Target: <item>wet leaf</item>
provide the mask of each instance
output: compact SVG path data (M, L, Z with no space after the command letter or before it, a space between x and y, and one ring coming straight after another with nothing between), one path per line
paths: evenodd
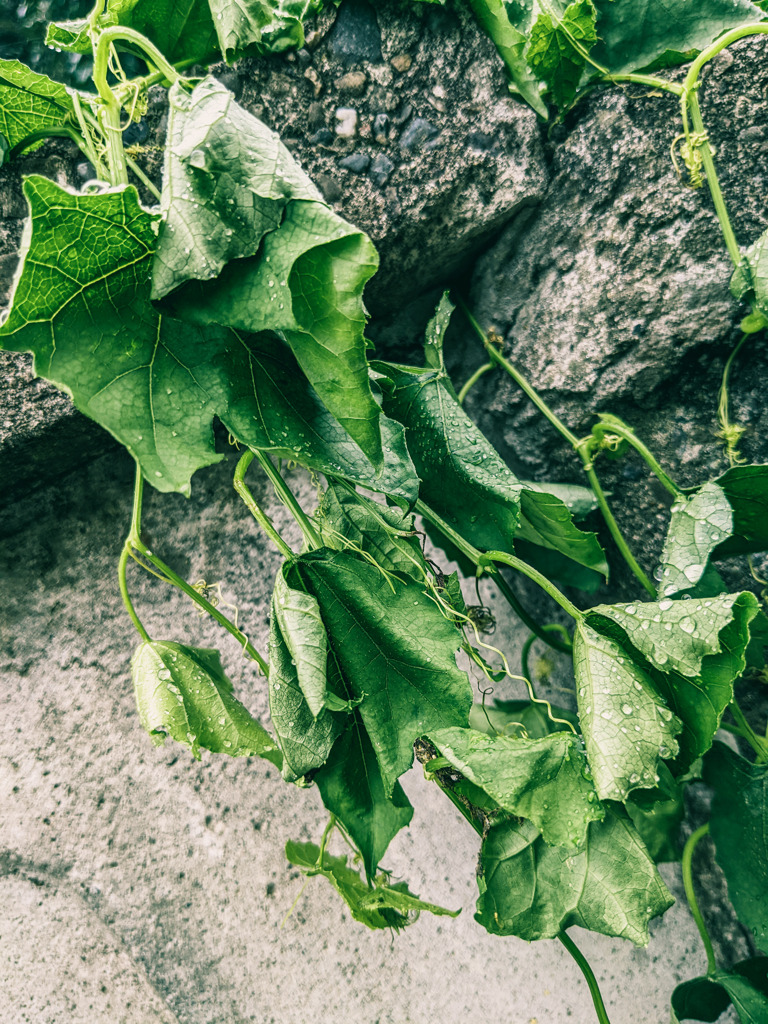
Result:
M479 549L514 552L514 540L520 538L566 555L569 559L607 573L604 554L593 533L584 533L573 524L571 512L560 498L540 490L528 490L512 473L492 446L459 405L450 382L443 372L418 369L374 361L374 372L381 374L385 413L405 425L408 447L421 482L420 498L454 529Z
M626 938L641 946L648 943L648 922L668 909L673 900L631 822L609 811L604 821L590 823L585 850L577 852L547 845L529 821L503 821L492 825L482 845L478 881L480 892L475 919L492 934L517 936L529 941L556 937L559 932L575 924L606 935Z
M556 732L538 739L487 735L471 729L452 728L429 733L429 739L443 756L466 778L486 792L500 806L509 812L532 821L549 845L578 848L585 840L589 823L603 818L604 811L597 798L580 740L570 732Z
M293 589L286 577L286 568L290 573L290 567L284 563L277 574L272 598L272 613L291 659L297 681L311 713L315 719L325 707L327 694L326 679L327 647L325 629L315 598L301 589Z
M710 556L717 546L732 533L733 515L727 495L718 483L710 482L705 484L689 498L681 497L672 507L672 515L661 559L661 579L658 590L661 597L667 597L688 590L699 582L703 576Z
M421 579L427 571L427 566L415 531L413 515L403 513L400 509L372 502L351 494L343 488L330 484L323 495L316 515L322 538L328 547L345 550L344 540L371 555L380 566L387 571L405 573Z
M402 428L383 417L381 425L387 442L384 463L376 468L340 424L327 411L299 372L294 359L275 338L250 336L223 327L197 327L158 313L150 301L150 279L158 218L140 207L135 189L130 187L82 196L33 175L23 183L31 214L22 248L22 269L16 279L11 312L0 328L0 347L35 353L35 371L69 393L80 410L110 431L139 462L145 476L158 490L189 492L191 475L198 469L221 460L214 448L212 422L216 414L239 441L285 458L413 501L419 484L407 456Z
M539 84L529 66L524 54L527 43L527 34L530 28L530 12L527 6L515 5L513 14L511 5L500 0L468 0L479 23L494 42L512 80L511 90L519 94L544 121L548 116L547 106L542 99Z
M542 738L556 731L568 730L568 722L574 726L578 726L578 716L572 712L557 706L552 706L552 713L559 722L550 717L544 704L523 700L502 701L496 699L489 705L474 704L470 714L470 724L472 728L490 735L498 732L507 735L526 735L532 738Z
M141 643L133 657L131 665L133 682L140 722L158 746L168 736L187 747L198 760L201 748L234 756L260 756L281 767L280 753L274 739L232 694L232 684L225 675L216 650L195 648L169 641L154 641Z
M641 664L645 663L656 692L684 724L679 740L681 766L690 763L709 749L725 710L733 697L733 685L745 669L745 653L750 637L749 624L757 613L757 602L752 594L742 593L709 598L599 606L588 612L588 621L599 631L613 638Z
M357 710L370 739L381 773L386 795L392 794L397 778L410 768L413 758L413 741L431 730L466 724L472 699L470 681L456 666L455 653L462 641L459 633L415 581L389 577L353 553L321 550L297 558L292 565L307 591L316 597L328 636L328 645L343 680L343 697L362 700Z
M168 219L160 237L154 268L153 298L167 297L164 306L181 317L202 325L219 324L243 332L274 331L284 338L322 402L378 467L383 460L379 406L374 397L368 375L362 290L378 266L378 257L370 239L327 207L314 187L273 133L235 102L231 92L209 76L189 95L178 85L170 92L172 104L162 206Z
M633 789L655 786L657 780L659 760L676 756L678 745L675 737L683 725L662 701L647 671L613 640L601 635L583 620L578 624L574 636L573 658L578 694L579 715L589 762L600 799L624 800Z
M444 291L434 316L428 323L425 334L425 345L424 350L426 366L435 369L444 370L443 346L445 333L456 305L449 299L449 291Z

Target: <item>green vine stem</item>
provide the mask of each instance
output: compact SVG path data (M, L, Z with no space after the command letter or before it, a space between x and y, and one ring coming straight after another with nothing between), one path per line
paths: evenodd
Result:
M738 243L734 233L723 197L716 171L712 152L705 129L696 92L699 85L698 78L703 67L723 50L738 40L750 36L768 33L768 24L754 24L735 28L727 32L712 44L703 50L692 63L684 81L681 96L682 117L686 141L691 145L691 138L688 122L688 112L689 108L694 130L698 137L697 146L705 173L715 209L730 256L735 267L739 266L742 258Z
M233 636L252 660L256 662L263 673L268 675L268 664L240 629L186 581L180 577L145 545L140 536L144 479L137 464L134 492L133 512L130 529L119 564L121 587L124 602L133 622L145 641L150 639L139 620L124 588L125 563L130 556L135 559L136 553L156 568L165 580L178 588Z
M484 569L490 564L499 562L517 570L537 584L578 623L583 619L583 613L556 587L542 574L537 570L517 557L501 551L489 551L482 555L478 564L478 569Z
M683 492L672 480L649 449L635 434L632 430L612 418L610 422L606 424L606 433L614 434L624 439L643 459L651 471L668 492L676 499L682 496Z
M588 438L577 447L577 451L581 458L586 475L611 536L625 561L635 576L650 596L655 597L657 592L655 586L636 560L627 543L616 521L595 471L591 458L588 453L592 438Z
M565 931L558 933L558 938L563 945L573 958L579 967L588 985L599 1024L610 1024L597 981L588 961Z
M743 333L727 360L724 367L719 394L718 413L719 430L717 435L725 442L727 458L731 467L743 461L738 449L738 445L745 428L730 421L729 393L729 382L732 366L744 343L751 335L747 333Z
M636 84L646 86L653 89L669 92L678 96L682 95L683 91L683 87L678 83L673 82L653 76L636 73L620 74L611 75L609 72L606 77L605 84Z
M121 596L124 604L134 626L145 642L151 642L151 639L134 608L127 586L127 577L126 573L128 560L132 557L133 542L139 535L143 494L143 479L140 468L137 463L134 490L132 513L128 536L124 544L118 564L118 577Z
M178 81L179 75L154 45L140 33L130 28L114 26L99 32L94 41L94 59L93 80L103 104L99 112L99 120L107 145L109 173L112 185L124 185L129 183L128 168L122 137L121 114L121 102L110 86L107 79L110 49L116 41L124 41L132 43L142 51L150 62L172 82Z
M285 482L282 476L274 466L269 457L259 450L252 449L253 455L262 467L272 483L277 495L293 516L300 528L307 546L311 549L316 549L323 546L322 540L309 519L303 511L292 492Z
M458 550L476 566L478 573L485 572L498 584L501 591L515 610L519 608L524 612L509 588L505 586L498 569L493 563L499 561L519 571L534 581L577 621L583 618L582 613L545 577L531 566L514 556L498 551L483 553L468 543L436 513L422 501L418 499L414 509L447 537ZM546 636L538 623L525 613L524 623L541 639L553 646L551 639ZM571 653L569 648L565 653Z
M739 730L738 735L741 735L750 745L756 753L756 762L761 764L768 762L768 740L761 738L751 727L735 698L734 697L729 706L731 712Z
M234 476L234 487L260 526L285 558L290 559L294 557L294 553L279 534L270 518L261 508L255 500L250 490L245 483L244 478L248 468L254 458L254 453L248 449L243 454L238 462Z
M495 368L493 362L488 362L479 367L468 379L457 394L458 403L462 405L468 393L475 384L488 372Z
M691 912L701 937L706 953L708 967L707 974L712 975L717 970L717 966L713 947L702 915L700 911L693 886L692 867L692 861L694 850L700 839L709 833L709 824L705 824L691 834L686 842L682 856L682 874L685 891Z
M620 552L635 576L649 594L655 596L656 589L633 555L619 528L593 466L587 443L593 439L579 440L549 407L537 392L511 363L504 357L490 341L478 322L460 297L459 302L470 324L482 343L492 360L506 371L553 426L578 454L610 533Z

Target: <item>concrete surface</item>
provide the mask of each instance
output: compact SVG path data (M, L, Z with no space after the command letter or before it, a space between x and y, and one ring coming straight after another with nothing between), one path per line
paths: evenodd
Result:
M587 989L569 956L555 941L531 944L488 936L473 922L477 836L416 768L403 779L417 815L393 843L385 863L420 895L463 912L456 921L425 916L400 936L369 932L353 921L323 879L311 879L290 918L281 926L303 884L282 856L286 839L318 840L326 819L316 792L287 786L265 762L203 755L202 763L170 744L157 750L139 727L127 665L137 639L119 601L114 569L131 508L131 464L120 454L95 461L80 474L18 503L4 512L0 556L3 599L0 609L2 704L0 719L0 1023L5 1024L246 1024L310 1024L315 1020L377 1024L462 1024L471 1019L497 1024L587 1024L594 1019ZM149 494L145 522L154 547L187 578L219 582L252 640L264 651L268 594L279 559L265 548L231 489L232 461L198 475L191 499ZM596 966L614 1024L659 1024L667 1019L668 996L676 983L704 968L703 952L685 903L678 903L653 929L649 949L574 931L578 942ZM238 692L254 713L266 714L265 684L215 625L136 568L129 582L151 635L219 647ZM290 523L253 473L253 490L291 537ZM501 621L495 639L513 644L513 624ZM665 866L664 877L680 897L679 871Z

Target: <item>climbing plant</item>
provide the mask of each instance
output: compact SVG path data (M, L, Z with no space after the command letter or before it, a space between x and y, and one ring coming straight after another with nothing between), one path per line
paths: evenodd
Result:
M95 170L79 192L34 174L23 182L29 212L10 309L0 327L2 348L34 353L35 371L69 393L77 407L117 437L137 463L133 515L118 567L119 589L141 640L131 663L140 722L155 742L271 761L290 785L316 785L330 816L318 844L289 842L285 856L306 876L324 876L359 922L373 929L403 929L421 913L456 914L421 899L382 866L389 843L414 813L399 780L415 760L479 835L477 922L494 935L560 939L587 977L599 1021L609 1020L593 972L567 932L573 924L645 945L649 923L673 903L656 865L677 858L685 787L701 780L713 790L711 819L692 832L682 851L683 883L708 956L707 974L678 986L672 996L673 1020L713 1020L731 1004L744 1023L768 1020L768 956L719 966L697 904L692 864L696 844L709 833L735 910L759 949L768 950L768 739L733 696L745 676L764 680L768 627L762 594L726 592L717 561L768 550L768 465L746 465L738 454L739 428L728 421L727 366L718 413L729 469L694 488L679 488L630 425L601 413L586 438L573 434L504 354L501 339L478 323L460 295L445 293L427 329L422 362L415 367L368 358L362 289L378 267L371 240L335 213L274 133L244 108L204 65L303 44L303 21L323 0L184 0L101 0L87 19L49 25L49 45L93 56L94 93L63 86L13 60L0 61L0 149L6 162L58 135L73 140ZM633 82L675 94L681 106L674 151L690 186L708 185L733 265L732 293L747 306L739 345L768 324L768 248L765 235L743 250L731 227L697 98L700 71L735 41L768 32L760 6L744 0L589 0L468 1L498 48L515 91L545 120L560 116L596 85ZM213 440L217 420L242 451L233 480L244 506L284 558L274 583L268 652L259 652L203 586L186 581L141 539L143 486L188 494L194 473L224 458ZM530 484L517 479L462 407L467 391L491 368L508 374L573 450L587 485ZM133 562L178 589L236 638L269 690L271 729L254 719L236 694L216 652L149 635L129 595L127 569ZM660 568L649 578L621 532L597 475L601 460L634 449L674 499ZM520 653L491 644L489 609L465 603L458 571L448 575L425 549L419 523L466 577L488 579L532 633ZM149 87L167 86L169 111L161 188L146 176L124 145L123 131L146 114ZM537 695L527 661L534 638L573 660L574 707L557 708ZM582 520L597 509L635 581L623 602L589 606L596 583L609 577L605 552ZM457 392L445 367L443 342L454 315L469 322L489 359ZM302 548L292 550L248 489L250 466L265 475L300 527ZM538 622L512 589L521 574L542 589L571 625ZM300 506L282 471L288 461L315 475L321 495L314 511ZM517 680L528 696L516 701L474 701L470 674L487 681ZM121 62L127 53L146 62L146 74L129 78ZM691 62L683 81L661 76L665 68ZM352 858L329 852L334 835L348 843Z

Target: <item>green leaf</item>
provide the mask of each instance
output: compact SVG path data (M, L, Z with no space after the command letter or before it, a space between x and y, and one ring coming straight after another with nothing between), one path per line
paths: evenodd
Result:
M477 427L472 422L457 401L447 376L441 371L411 369L374 361L372 368L387 378L380 381L384 395L384 411L405 426L408 447L421 482L420 497L454 529L477 548L510 550L518 522L521 485Z
M485 791L500 806L511 813L530 820L550 845L577 848L584 844L589 823L605 816L591 781L585 755L579 739L569 732L556 732L538 739L486 735L471 729L451 728L429 733L429 739L446 759L471 782Z
M327 647L325 630L315 598L302 590L292 588L286 577L286 569L291 570L285 562L277 572L272 602L272 613L292 661L298 683L311 714L315 719L325 707L327 693L326 680Z
M671 998L672 1024L678 1024L686 1019L714 1023L730 1005L730 999L725 989L711 978L703 976L682 983L675 988Z
M712 664L709 659L722 653L734 655L736 663L743 653L749 638L748 624L757 613L757 600L751 593L743 592L738 594L726 594L711 598L674 601L667 599L661 601L597 606L589 610L588 617L599 616L609 618L621 627L622 634L644 658L662 672L673 671L687 677L696 678L703 674L705 664ZM736 637L731 637L730 627L735 621L737 625ZM739 670L735 666L731 682L743 668L743 661Z
M209 397L196 381L195 368L221 331L206 332L158 315L149 302L149 279L157 218L141 209L135 189L128 187L94 195L78 195L39 176L27 177L23 188L32 213L22 243L22 267L16 278L11 312L0 330L3 347L16 351L31 350L35 357L35 371L71 394L77 408L111 431L140 463L145 476L161 490L189 490L189 478L196 469L220 460L213 450L211 423L213 411Z
M734 555L760 552L768 550L768 465L742 465L733 467L716 480L716 484L724 491L733 513L732 536L718 544L713 557L718 558Z
M33 71L17 60L0 60L0 132L7 141L10 150L33 132L62 127L73 110L73 102L67 87ZM29 148L36 148L43 143L39 142Z
M400 509L375 503L331 483L323 495L315 516L324 542L328 547L343 550L347 547L345 540L355 547L371 555L380 567L388 571L405 573L421 579L428 570L415 530L413 515L403 513Z
M521 514L516 536L516 543L523 541L556 553L584 568L608 578L609 571L604 552L594 532L584 532L575 526L572 512L564 498L538 487L532 490L527 488L521 492ZM546 551L541 553L546 558Z
M406 451L402 426L381 417L386 447L384 464L377 469L314 394L287 349L274 338L256 337L217 327L199 328L158 313L150 301L150 278L158 218L142 209L132 186L89 196L76 194L36 175L23 183L32 216L26 227L10 315L0 327L0 347L35 353L35 371L69 393L78 408L111 432L138 461L146 478L159 490L189 493L190 477L199 468L221 460L213 444L212 421L216 414L242 443L413 502L419 485Z
M575 521L579 521L598 508L597 500L593 492L590 488L575 484L546 482L521 481L523 487L528 491L541 493L558 499L565 504Z
M400 829L408 825L413 815L413 809L400 784L396 783L390 797L386 792L377 760L359 713L351 714L349 724L334 745L327 762L317 773L314 778L326 808L340 820L361 852L367 876L372 878L390 842Z
M749 762L718 741L705 759L704 780L714 789L710 833L715 844L716 858L726 877L729 897L740 920L753 931L758 947L768 949L768 767Z
M331 677L328 664L318 665L318 652L314 650L313 643L320 644L314 624L296 614L289 614L284 620L287 629L295 629L296 634L286 639L281 627L277 609L280 594L290 587L292 603L301 585L293 573L293 587L286 583L285 578L291 567L284 565L278 574L271 607L269 643L269 691L270 713L283 757L282 774L285 781L294 782L325 763L343 726L340 716L323 708L332 689L336 677ZM322 704L314 715L302 688L302 680L316 699L321 671L323 675ZM304 596L316 605L313 597L305 592ZM299 662L292 656L292 650L299 653ZM324 631L322 644L327 648L327 640Z
M397 778L410 768L413 758L413 741L430 731L454 725L466 725L473 694L467 676L456 667L455 652L462 642L459 632L444 616L416 581L389 577L353 553L321 550L297 558L292 565L308 592L316 596L328 635L328 642L344 680L347 698L364 698L357 710L373 745L387 796L392 793Z
M638 662L645 661L656 692L684 724L679 742L681 764L689 763L709 749L725 709L733 698L733 685L745 669L745 653L750 635L749 624L759 610L754 595L746 592L709 598L594 607L586 617L594 628L616 640Z
M190 58L202 59L213 57L217 50L217 35L207 0L108 0L105 11L98 17L98 27L102 29L114 24L132 28L149 38L172 64ZM91 54L92 47L88 32L88 19L49 23L46 39L47 45L63 50Z
M323 4L317 0L241 0L237 3L232 3L227 0L209 0L211 11L214 17L221 52L230 64L237 54L253 48L258 52L280 52L291 47L301 47L304 42L303 20L308 12L319 9Z
M748 0L711 0L693 5L687 0L594 0L598 12L597 31L600 40L591 54L595 62L606 67L613 73L623 73L670 66L690 60L725 31L743 24L756 23L762 20L762 12Z
M419 369L376 361L371 364L375 374L380 374L385 413L405 425L408 447L421 482L420 498L468 541L481 550L502 550L513 553L515 539L521 539L561 553L571 560L607 574L607 564L595 534L582 532L573 524L571 512L561 498L540 489L538 484L528 491L515 476L459 404L449 380L443 371Z
M573 660L578 692L578 708L587 754L600 799L624 800L632 789L654 786L657 781L659 758L673 758L679 747L674 737L683 725L662 702L648 673L616 642L599 634L582 620L577 626L574 636Z
M639 946L648 944L648 922L668 909L673 901L635 828L627 820L609 811L603 821L590 824L585 849L579 853L547 845L530 822L514 820L493 824L482 844L478 882L480 892L475 919L493 935L516 935L529 941L555 937L563 930L575 924L603 934L627 938Z
M469 0L471 8L481 26L493 41L504 63L512 82L510 89L520 95L536 112L546 122L548 115L547 107L541 97L539 84L529 68L524 52L527 42L527 36L530 26L530 14L526 5L506 4L501 0ZM511 15L513 6L516 12L524 10L523 23Z
M434 316L428 323L425 334L425 345L424 350L426 366L434 369L445 370L443 351L444 336L456 305L450 299L447 289L442 295Z
M325 852L320 867L320 849L314 844L289 841L286 845L286 858L308 877L320 875L326 878L346 903L354 919L372 929L393 928L396 932L415 922L422 910L441 916L445 915L455 917L458 913L421 900L409 892L404 882L391 886L385 883L383 878L377 879L375 886L366 884L357 872L347 866L347 858L334 856Z
M214 78L208 76L189 93L178 83L169 90L170 110L161 209L166 221L158 243L153 274L153 299L161 298L189 279L207 280L218 275L228 261L254 255L266 235L280 227L287 206L294 200L309 200L323 203L322 196L274 132L234 101L233 94Z
M526 56L529 64L538 78L547 84L549 98L561 109L569 106L574 97L586 64L586 56L598 39L595 30L596 11L592 0L575 0L562 11L541 13L531 28Z
M683 785L674 778L664 763L660 767L660 782L656 790L636 790L625 802L626 809L655 863L680 861L680 845L679 838L680 828L685 812Z
M730 971L717 970L712 976L693 979L678 986L672 995L672 1024L687 1020L714 1022L732 1003L742 1024L762 1024L768 1017L768 958L758 956L736 964Z
M162 745L166 735L189 748L195 758L200 759L200 748L233 756L260 756L281 767L280 752L273 738L232 694L232 684L225 675L216 650L195 648L169 641L153 641L140 644L130 662L138 712L141 723L156 745Z
M322 402L377 466L383 461L379 406L374 397L368 375L362 290L378 266L378 256L368 237L329 209L285 148L264 125L237 104L229 91L212 78L207 78L188 96L178 85L173 91L163 201L167 219L159 243L154 269L154 298L161 298L182 281L189 281L166 298L165 307L194 323L222 325L250 332L272 329L285 339Z
M732 533L733 515L727 495L717 482L707 482L690 497L681 497L672 507L671 519L661 558L661 581L658 588L660 596L667 597L689 589L698 583L704 574L711 552Z

